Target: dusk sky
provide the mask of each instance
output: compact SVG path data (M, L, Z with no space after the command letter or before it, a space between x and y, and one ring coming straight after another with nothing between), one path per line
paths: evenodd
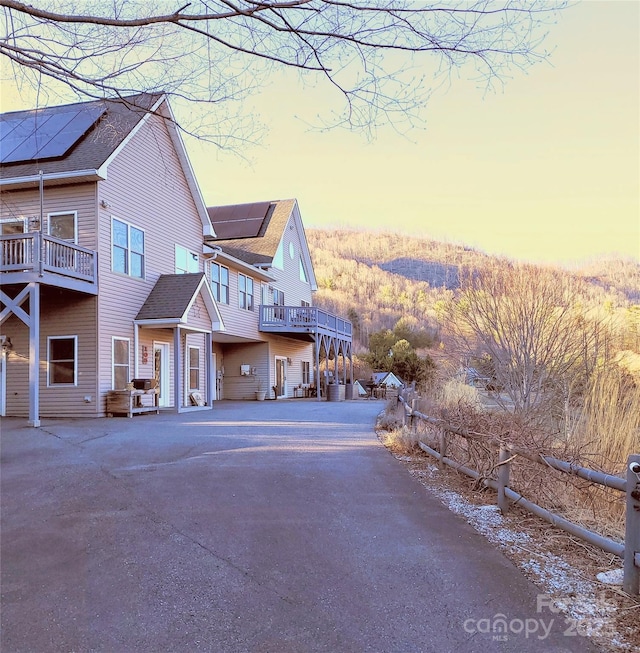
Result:
M269 79L264 91L249 98L246 107L264 121L270 130L258 145L241 146L238 153L220 151L213 143L185 140L205 200L209 206L297 197L306 227L342 227L403 232L471 246L484 251L530 261L574 263L610 255L640 258L640 2L633 0L578 1L560 13L557 24L549 25L544 47L551 52L547 60L522 71L515 68L498 89L487 91L469 78L468 70L454 71L449 82L436 88L425 110L426 128L401 135L390 128L380 128L374 138L340 129L316 131L307 124L332 106L330 85L302 88L295 71ZM34 107L34 98L15 96L15 89L3 82L0 98L3 111Z
M427 130L411 132L406 139L387 128L370 143L363 135L343 131L313 132L296 116L315 116L319 93L303 92L295 82L278 84L255 100L257 106L271 130L260 146L245 150L249 163L232 154L218 153L209 145L189 144L196 175L209 205L297 197L306 227L346 227L400 231L473 246L490 253L534 261L573 262L613 254L640 259L640 54L640 3L633 1L582 2L563 11L557 24L551 25L545 46L553 52L548 60L523 72L516 70L501 90L487 93L466 79L453 79L448 88L436 91L427 109Z

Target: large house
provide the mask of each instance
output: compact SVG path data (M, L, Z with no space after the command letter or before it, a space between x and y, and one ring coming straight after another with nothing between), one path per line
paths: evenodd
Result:
M130 390L133 379L153 379L158 409L185 410L211 408L215 399L251 399L262 388L269 398L307 396L314 390L321 356L351 360L351 324L312 306L315 278L297 201L290 200L207 208L204 202L165 96L143 94L125 99L98 101L0 115L0 282L0 415L28 416L30 424L38 425L41 416L105 416L111 394Z

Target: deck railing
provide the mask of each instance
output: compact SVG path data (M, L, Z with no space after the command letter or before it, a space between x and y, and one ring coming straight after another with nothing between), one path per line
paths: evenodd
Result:
M42 272L50 272L94 283L97 279L97 257L96 252L51 236L44 236L37 232L0 236L0 272L40 272L40 261L42 261Z
M261 305L259 326L261 330L273 331L308 332L321 329L341 336L351 338L352 334L352 325L350 321L315 307L283 306Z

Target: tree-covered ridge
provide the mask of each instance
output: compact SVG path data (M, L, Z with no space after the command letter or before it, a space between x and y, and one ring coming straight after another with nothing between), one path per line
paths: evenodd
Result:
M357 345L366 348L371 334L384 329L393 329L401 318L417 329L438 330L440 326L439 312L445 302L453 297L463 275L504 266L508 262L505 258L488 255L472 248L426 238L393 233L358 231L343 229L334 230L308 229L307 234L319 287L314 303L330 311L350 317L354 323ZM582 279L587 282L586 289L593 302L609 310L628 308L640 300L640 265L632 261L604 259L592 262L577 271L557 267L557 273Z

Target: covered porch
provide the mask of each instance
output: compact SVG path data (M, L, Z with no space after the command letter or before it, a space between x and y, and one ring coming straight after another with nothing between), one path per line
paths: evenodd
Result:
M40 374L41 298L42 288L57 288L91 296L98 295L97 274L97 253L64 240L37 232L0 235L0 326L12 315L23 323L29 331L28 370L29 402L29 426L40 426ZM8 341L3 344L3 356L8 345ZM5 392L4 382L0 392ZM4 400L1 404L4 412ZM3 374L5 369L3 360Z
M352 325L349 320L312 306L288 306L260 305L259 331L314 341L316 394L318 402L322 400L323 391L329 401L353 398L353 386L354 380L352 342ZM323 353L326 361L326 371L320 373L320 360ZM342 356L342 377L339 378L339 360ZM333 360L333 373L330 369L330 360Z

